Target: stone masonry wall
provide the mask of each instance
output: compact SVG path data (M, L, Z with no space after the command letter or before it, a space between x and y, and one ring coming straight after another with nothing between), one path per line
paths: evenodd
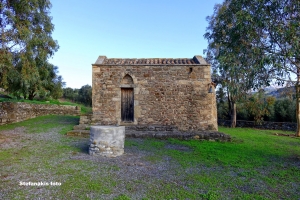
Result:
M262 129L275 130L283 130L292 131L296 131L297 127L297 123L287 122L273 122L265 121L260 124L255 124L255 122L253 121L237 120L236 122L236 126L239 127L245 127ZM218 122L219 125L224 126L230 126L230 120L225 120L219 119Z
M85 115L80 115L80 119L79 124L86 125L90 125L91 123L92 118L92 114L87 114Z
M37 104L33 104L20 102L16 103L10 102L0 102L0 125L18 122L22 121L39 116L52 114L59 115L80 115L80 107L75 106L63 105L59 105Z
M211 82L210 69L210 65L189 65L185 66L167 65L134 65L130 66L112 65L93 65L93 111L92 124L107 125L120 125L146 127L152 127L156 125L160 127L170 127L182 131L192 131L217 130L217 123L216 102L214 93L208 93L208 86ZM130 124L124 124L121 120L121 88L134 88L134 122ZM127 83L128 75L132 77L133 83Z

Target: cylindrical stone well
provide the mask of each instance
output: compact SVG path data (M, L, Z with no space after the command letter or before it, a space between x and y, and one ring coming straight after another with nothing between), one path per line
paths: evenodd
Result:
M114 157L122 155L124 152L125 129L125 126L91 126L90 129L90 139L89 154L92 155L99 155L109 157Z

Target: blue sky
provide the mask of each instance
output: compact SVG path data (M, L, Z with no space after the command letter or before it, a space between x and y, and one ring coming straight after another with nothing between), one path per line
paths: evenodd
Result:
M63 78L66 83L66 87L78 88L87 84L92 85L92 69L91 64L95 62L99 55L104 55L110 58L191 58L195 55L203 55L203 51L207 46L207 42L203 37L207 25L206 16L212 15L214 4L223 2L223 0L212 0L210 1L198 0L89 0L81 1L77 0L51 0L52 6L51 10L52 22L56 27L52 35L54 39L58 41L60 48L50 60L51 63L59 67L59 73Z

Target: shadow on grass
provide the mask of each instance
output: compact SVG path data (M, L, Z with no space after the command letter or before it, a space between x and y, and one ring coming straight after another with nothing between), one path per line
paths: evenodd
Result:
M79 149L80 149L80 152L85 154L89 154L89 143L85 143L81 145Z
M82 138L78 137L66 136L72 141L67 143L69 144L65 144L67 145L74 149L76 149L76 152L85 154L89 154L89 139L87 138Z

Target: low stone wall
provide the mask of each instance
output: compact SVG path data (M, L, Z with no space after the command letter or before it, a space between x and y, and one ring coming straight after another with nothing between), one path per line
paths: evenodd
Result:
M296 131L297 127L297 123L285 122L270 122L266 121L262 122L263 123L259 125L257 124L253 121L237 120L236 125L236 127L245 127L262 129L277 130L283 130L292 131ZM225 126L230 126L230 120L223 120L219 119L218 121L218 125Z
M125 129L126 137L141 138L150 138L163 139L174 138L182 140L188 140L192 139L204 141L204 140L211 141L220 141L224 142L231 141L231 139L230 135L215 131L203 131L191 132L171 131L137 131L130 129L129 130L127 126Z
M175 126L153 125L130 125L126 126L125 124L125 131L126 137L149 138L165 139L169 138L186 139L206 140L213 141L230 141L231 137L228 135L220 132L214 131L186 131L188 132L179 131ZM87 130L90 126L92 121L92 114L88 115L80 115L80 124L75 126L73 131L68 132L68 135L75 136L82 136L89 137Z
M64 105L42 104L33 104L20 102L14 103L16 102L0 102L0 125L8 124L22 121L39 116L47 115L51 114L58 115L80 115L80 107L74 106Z
M206 140L213 141L230 141L231 137L228 135L220 132L214 131L179 131L176 127L172 126L154 125L145 126L139 125L135 125L137 126L126 126L126 137L150 138L165 139L169 138L186 139Z
M126 125L126 130L137 131L165 131L169 132L178 131L178 129L176 127L172 126L156 125L137 125L129 126L131 125L127 126Z

